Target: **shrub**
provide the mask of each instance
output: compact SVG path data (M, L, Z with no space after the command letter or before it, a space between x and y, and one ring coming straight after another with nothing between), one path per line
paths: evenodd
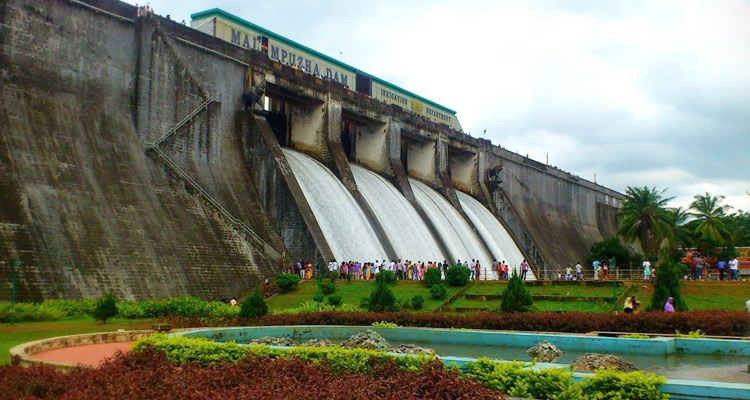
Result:
M374 322L370 325L374 327L378 327L395 328L400 326L397 324L385 321L377 321L379 322Z
M348 281L352 281L353 279L353 274L351 273L347 273L346 276L346 280Z
M412 305L415 310L418 310L422 308L424 303L424 297L420 295L416 295L412 297L411 302Z
M313 296L313 301L317 303L321 303L324 301L325 297L325 295L321 293L318 293Z
M442 282L441 273L440 269L433 267L428 267L424 274L424 282L428 288L430 288Z
M64 312L54 307L49 307L46 302L41 304L35 303L15 303L14 322L26 322L53 321L62 319L67 316ZM0 303L0 323L6 323L10 322L10 303Z
M641 334L634 333L632 334L621 335L617 337L623 338L632 339L650 339L650 336Z
M329 296L328 296L327 300L329 304L333 306L337 306L341 304L342 302L342 297L339 295L334 294Z
M447 296L447 290L444 284L436 284L431 287L430 290L431 297L434 299L441 300L446 298Z
M276 284L283 292L287 292L294 288L300 282L300 277L296 274L284 273L277 276Z
M333 297L339 295L333 295L328 297L329 303L319 303L313 300L307 301L298 307L276 311L274 311L273 315L293 315L305 313L317 313L334 312L338 313L343 312L358 312L362 310L358 307L344 303L338 306L331 305L329 300Z
M257 291L245 300L242 304L239 315L246 318L256 318L268 314L268 308L262 296L259 291Z
M486 358L479 358L475 361L467 362L463 367L465 376L477 380L485 386L495 390L500 390L514 397L545 399L550 398L550 395L555 394L555 399L577 400L583 397L568 397L568 394L580 393L580 389L576 390L576 386L572 379L572 373L564 370L550 369L535 371L527 367L527 363L513 362L500 362ZM566 393L565 397L560 395Z
M678 338L702 339L706 337L706 334L704 333L699 329L696 329L698 330L688 332L687 334L683 334L678 330L675 331L675 336Z
M111 318L117 316L118 312L115 297L111 291L104 296L97 300L96 305L92 314L93 318L97 321L104 323Z
M468 284L471 273L469 268L464 266L456 265L449 267L446 273L446 282L451 286L464 286Z
M383 283L386 284L395 284L397 279L396 280L396 275L391 271L384 270L377 273L375 279L377 284Z
M327 274L327 276L331 283L335 283L339 278L339 272L337 271L329 271Z
M671 262L665 262L657 268L655 275L654 288L654 292L647 310L652 311L662 311L669 297L674 297L674 307L675 311L688 311L687 305L680 295L680 279L681 275L679 263Z
M321 284L321 290L324 295L329 295L334 293L336 289L336 285L330 282L326 282Z
M364 298L363 305L370 311L397 311L396 298L395 296L388 286L384 281L377 283L375 290L372 291L369 298ZM383 271L387 273L391 271Z
M666 377L658 377L652 373L637 372L625 373L618 372L611 370L596 370L593 377L588 377L583 380L583 393L593 399L607 399L638 400L643 399L664 400L669 399L669 395L663 393L658 390L658 386L666 383Z
M522 281L515 271L502 295L502 299L501 308L503 312L527 312L532 304L531 295L525 287Z

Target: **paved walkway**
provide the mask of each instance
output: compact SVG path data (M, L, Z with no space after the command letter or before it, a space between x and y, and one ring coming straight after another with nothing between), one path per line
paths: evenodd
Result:
M106 359L113 356L118 351L126 353L130 350L134 342L107 343L61 348L37 353L33 355L36 358L49 361L87 365L88 366L97 366Z

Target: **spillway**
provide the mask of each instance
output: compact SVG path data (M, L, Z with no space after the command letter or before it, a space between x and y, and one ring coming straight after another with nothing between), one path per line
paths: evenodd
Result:
M491 269L492 257L487 252L480 242L479 238L459 212L438 192L421 182L409 178L416 199L431 221L451 253L463 262L473 259L479 259L482 271ZM457 260L448 260L453 264Z
M327 242L337 261L351 260L366 261L384 260L388 256L363 211L349 191L329 169L309 156L289 149L282 149L293 172L310 206Z
M375 213L398 256L403 260L441 262L445 258L429 229L416 210L395 186L378 174L357 165L351 164L351 168L357 185L363 196Z
M493 256L498 262L505 260L508 265L520 273L519 267L524 258L521 252L506 229L486 207L473 197L460 191L456 191L461 206L489 248ZM534 279L533 273L530 269L527 275L527 279Z

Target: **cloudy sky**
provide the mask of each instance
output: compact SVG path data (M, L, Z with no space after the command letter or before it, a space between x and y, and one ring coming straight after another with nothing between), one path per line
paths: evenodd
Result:
M727 203L737 209L750 210L750 95L750 1L614 1L592 0L552 1L479 1L403 0L253 1L163 0L150 2L156 13L189 22L191 13L218 7L423 96L457 111L464 130L479 138L485 134L494 143L544 162L548 153L551 164L581 176L622 192L629 186L655 186L676 199L671 204L687 206L695 193L725 194Z

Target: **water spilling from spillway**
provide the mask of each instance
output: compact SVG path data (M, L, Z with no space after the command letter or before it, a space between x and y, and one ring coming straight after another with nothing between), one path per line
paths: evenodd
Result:
M476 234L457 210L438 192L426 185L414 179L409 179L416 199L429 218L453 256L466 265L466 260L479 259L482 272L490 270L493 257L485 250ZM453 264L458 260L448 260Z
M375 213L397 254L402 260L442 262L444 258L439 247L427 226L415 209L396 187L378 174L356 165L352 164L351 168L358 187L363 196Z
M313 158L289 149L282 149L294 174L297 179L329 246L337 261L354 260L368 261L381 260L387 257L386 253L361 208L346 188L332 172Z
M512 238L505 228L487 208L477 200L469 195L462 192L456 191L461 206L487 245L494 259L498 261L505 261L511 268L516 269L520 275L519 267L524 258L521 252ZM530 269L527 275L527 279L533 279L533 273Z

